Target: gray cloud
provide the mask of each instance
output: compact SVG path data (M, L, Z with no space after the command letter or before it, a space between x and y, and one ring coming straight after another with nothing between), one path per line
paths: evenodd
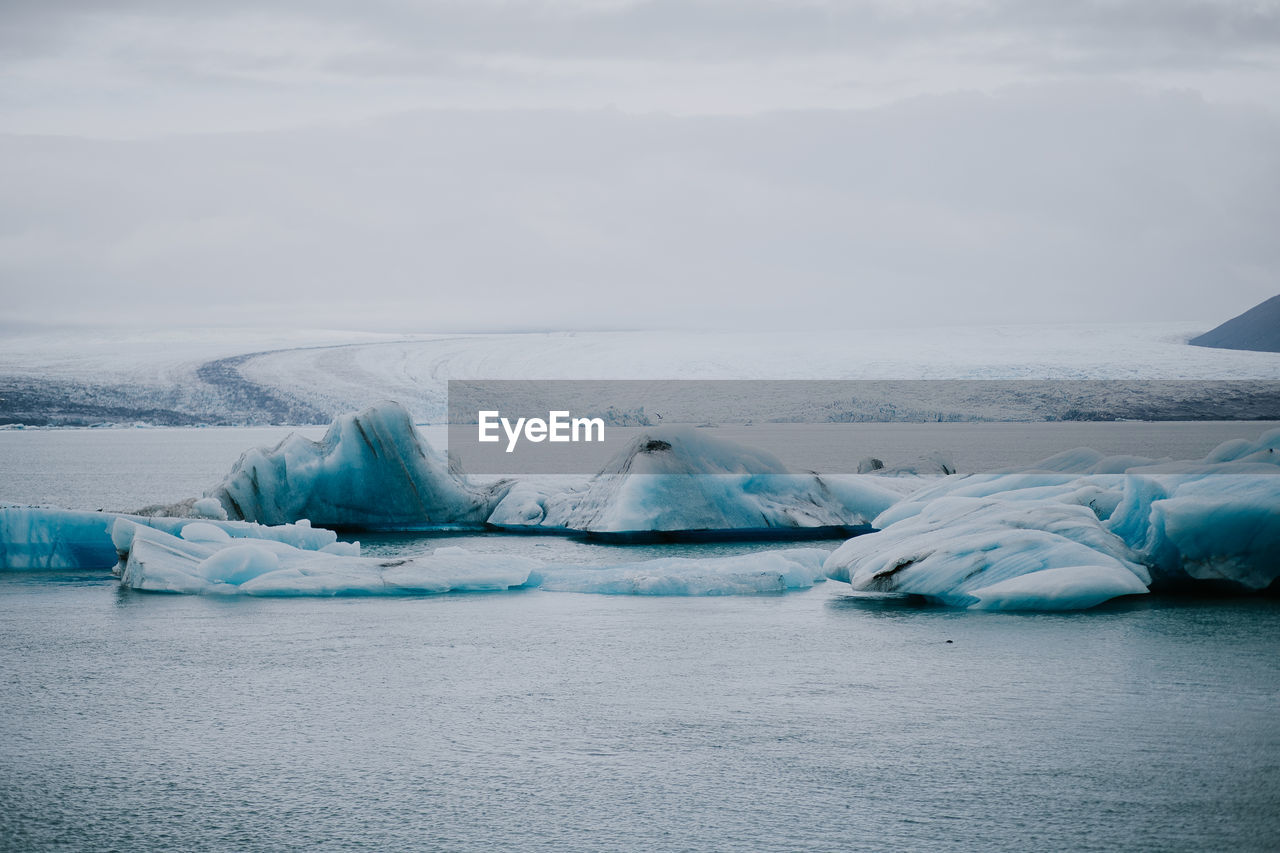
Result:
M230 21L251 31L255 23L276 20L305 40L310 26L350 35L349 57L339 48L335 61L373 54L392 58L439 54L518 56L551 60L578 58L705 62L867 51L880 52L915 43L998 39L1086 56L1128 57L1139 66L1151 56L1231 59L1239 53L1280 47L1280 3L1209 0L1141 0L1065 3L1054 0L992 0L988 2L796 2L789 0L642 0L635 2L524 2L370 0L355 7L341 3L276 1L272 3L181 3L134 0L104 6L89 2L46 3L16 0L5 5L0 41L7 51L55 53L72 45L77 37L104 34L127 44L130 29L107 26L124 22L144 29L149 23L187 29L193 36L201 28ZM225 46L229 56L235 55L236 39L228 37ZM184 40L172 46L179 52L190 46Z
M1095 87L1057 86L917 99L877 110L779 113L751 117L681 118L602 112L420 112L338 128L114 142L13 136L0 138L0 278L10 284L9 309L14 319L170 323L196 322L420 328L606 327L663 325L828 327L1034 320L1220 318L1227 302L1243 308L1273 293L1280 257L1273 226L1280 218L1280 122L1264 111L1213 105L1191 95L1152 95Z
M372 0L368 3L126 0L114 3L9 1L0 14L0 181L0 273L10 321L212 322L460 328L973 322L979 320L1213 317L1273 294L1280 260L1273 235L1280 218L1280 0L1240 0L801 2L777 0L550 0L530 2Z

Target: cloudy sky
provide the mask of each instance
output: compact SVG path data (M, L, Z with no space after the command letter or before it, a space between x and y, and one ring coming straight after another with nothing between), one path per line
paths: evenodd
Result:
M402 330L684 327L848 328L959 323L1187 319L1217 323L1280 290L1280 0L883 0L876 2L749 0L505 0L208 3L173 0L7 0L0 8L0 324L274 325Z

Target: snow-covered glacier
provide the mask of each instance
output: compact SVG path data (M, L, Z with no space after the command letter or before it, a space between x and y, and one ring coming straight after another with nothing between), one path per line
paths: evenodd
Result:
M475 487L449 470L447 460L419 435L405 409L395 402L383 402L362 412L338 417L319 442L294 434L273 448L248 450L221 484L206 494L220 502L230 517L268 524L285 524L304 517L321 526L369 529L428 529L441 527L482 525L501 492Z
M0 378L25 384L48 403L134 409L131 420L151 418L158 409L167 411L180 423L247 423L280 415L358 410L385 398L404 400L418 420L441 422L446 416L446 379L481 376L497 379L749 379L1279 379L1280 363L1273 354L1186 346L1186 340L1205 331L1201 323L1167 323L938 327L925 334L880 319L848 333L816 335L809 331L741 332L700 330L403 335L251 328L194 331L165 329L84 335L82 331L9 334L0 339ZM49 417L48 405L31 411L9 408L10 416ZM70 422L94 422L86 416L68 415Z
M1161 462L1131 457L1108 457L1087 449L1060 454L1026 470L946 478L893 505L873 521L879 532L848 541L825 561L828 576L849 582L856 590L915 594L953 605L979 609L1068 609L1088 607L1114 597L1210 581L1243 590L1265 590L1280 577L1280 429L1251 441L1225 443L1201 461Z

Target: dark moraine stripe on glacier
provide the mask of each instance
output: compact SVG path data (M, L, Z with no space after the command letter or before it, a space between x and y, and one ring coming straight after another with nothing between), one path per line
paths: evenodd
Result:
M291 395L246 379L239 368L248 361L267 353L257 352L217 359L203 364L196 371L199 380L215 388L222 399L222 408L232 412L244 413L248 423L293 424L324 424L332 420L332 415L317 409Z
M266 353L258 352L210 361L196 368L196 382L166 382L146 384L104 383L48 377L0 376L0 424L23 424L31 426L89 426L107 423L143 422L158 426L293 424L297 425L326 424L332 419L331 414L308 405L285 392L247 380L240 371L241 364Z
M165 387L113 385L43 378L4 376L0 378L0 424L24 424L30 426L88 426L100 423L144 422L164 426L183 426L208 422L209 418L184 410L179 392Z

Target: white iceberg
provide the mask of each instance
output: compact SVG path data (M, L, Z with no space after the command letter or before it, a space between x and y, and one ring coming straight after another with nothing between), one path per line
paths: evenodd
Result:
M1089 565L1077 565L1040 570L1010 578L969 592L977 601L970 608L980 610L1069 610L1086 609L1116 597L1147 593L1147 588L1134 575L1111 566Z
M827 477L792 473L773 455L710 435L692 428L667 428L646 432L635 439L583 487L554 492L528 482L513 485L488 517L489 525L507 529L542 529L622 536L653 533L736 533L768 531L782 533L820 529L862 527L901 496L878 477L864 476Z
M526 585L531 571L543 565L537 560L511 555L475 555L456 548L443 548L430 555L387 559L353 556L349 554L304 550L270 540L191 541L148 528L137 528L121 576L121 585L143 591L197 594L271 596L406 595L436 594L455 591L498 591Z
M1145 568L1133 561L1124 541L1103 529L1095 515L1086 507L1042 499L1027 501L972 497L942 497L929 502L920 512L875 533L850 539L829 557L825 566L828 576L849 582L855 590L917 594L949 605L974 608L1069 609L1088 607L1118 595L1146 592L1150 577ZM1063 582L1072 573L1077 579Z
M313 527L308 519L302 519L292 524L270 525L239 521L220 521L122 515L117 517L111 529L111 538L117 553L123 557L128 553L135 531L140 528L154 529L191 541L223 542L235 539L268 540L285 544L298 549L316 551L328 549L354 549L358 552L359 544L339 542L335 531L325 528Z
M1158 463L1135 457L1106 457L1092 450L1069 451L1020 471L948 478L919 490L874 519L878 532L846 542L826 561L827 576L850 582L855 589L916 594L958 606L994 609L1051 609L1088 607L1117 596L1212 581L1247 590L1267 589L1280 577L1280 429L1251 442L1229 441L1200 461Z
M820 549L799 548L759 552L716 558L663 558L599 568L555 567L536 571L530 582L550 591L625 595L707 596L773 593L807 589L825 580L822 564L830 552Z
M432 554L400 558L374 558L324 551L307 551L269 540L203 538L187 539L140 526L134 530L120 580L125 587L152 592L221 595L283 596L415 595L541 587L547 591L610 594L691 596L760 594L807 589L824 580L822 565L828 552L820 549L788 549L714 558L663 558L608 567L547 566L535 559L506 554L476 554L457 547L438 548Z
M293 434L272 449L254 449L243 455L225 481L206 495L217 500L231 517L279 525L305 517L322 526L371 529L426 529L449 526L482 526L497 495L475 487L449 470L447 460L419 435L404 407L388 401L358 414L339 416L319 443Z

